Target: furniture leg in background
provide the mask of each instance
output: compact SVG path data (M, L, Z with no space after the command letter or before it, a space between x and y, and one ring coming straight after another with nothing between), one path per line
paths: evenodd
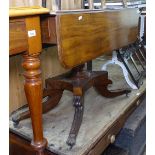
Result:
M102 67L102 70L107 70L107 66L110 64L114 64L115 66L115 64L120 66L123 72L124 76L125 79L129 86L133 89L138 89L136 85L130 80L128 71L124 65L123 63L118 60L116 51L113 51L112 60L107 61Z

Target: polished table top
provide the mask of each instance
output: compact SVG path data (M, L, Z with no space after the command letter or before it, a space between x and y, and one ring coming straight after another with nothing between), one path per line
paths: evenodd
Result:
M55 23L56 21L56 32L58 51L59 58L61 63L65 68L70 69L84 63L96 58L106 53L107 52L111 52L118 49L126 46L133 43L137 40L138 30L138 25L139 13L137 8L127 8L125 9L116 9L108 10L110 9L101 10L95 11L97 10L85 11L62 11L56 12Z
M13 7L9 8L9 17L18 17L22 16L20 17L32 15L42 14L49 13L49 10L46 8L41 7L37 6L32 6L34 7Z

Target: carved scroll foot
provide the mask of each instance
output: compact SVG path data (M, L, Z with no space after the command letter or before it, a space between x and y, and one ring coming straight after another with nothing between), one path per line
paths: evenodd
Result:
M112 81L108 79L104 79L103 80L98 80L100 81L96 80L96 82L95 80L94 87L98 93L105 97L109 98L113 98L118 96L126 94L127 97L128 95L128 94L132 91L128 89L124 90L118 90L120 89L113 91L108 90L108 84L112 84ZM104 82L102 81L104 80Z
M17 114L13 115L12 120L14 123L15 127L17 127L20 121L30 117L30 111L26 111L20 114Z
M46 84L47 88L44 89L43 94L42 105L43 109L42 107L43 114L49 111L55 107L56 106L57 106L62 96L64 88L65 89L72 91L72 86L70 82L69 83L66 81L61 81L61 78L65 77L67 77L65 76L70 77L70 73L67 74L58 76L54 78L51 78L46 80ZM26 119L30 117L30 112L28 109L27 111L20 113L14 114L13 118L12 116L12 121L14 122L15 126L16 127L22 119L23 120Z
M74 118L70 132L68 139L66 142L70 147L70 149L74 146L76 142L76 138L80 128L82 121L83 117L84 105L84 97L82 96L74 96L73 104L74 104L75 109Z
M43 106L42 108L43 114L49 111L55 107L59 102L62 96L63 92L62 90L58 90L44 89L43 96L42 105L43 103L42 107ZM24 120L25 119L30 118L30 111L28 110L24 112L18 114L18 113L13 115L12 120L14 123L15 127L17 127L20 121Z

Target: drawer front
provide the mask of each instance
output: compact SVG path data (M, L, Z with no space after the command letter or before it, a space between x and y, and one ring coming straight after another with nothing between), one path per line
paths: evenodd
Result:
M13 19L9 21L9 54L11 55L23 52L27 50L28 46L28 42L26 30L25 20L23 19L24 20L19 20Z
M56 21L55 16L48 16L46 17L42 17L41 20L41 27L42 39L42 43L53 44L57 44L56 29L56 24L55 19Z

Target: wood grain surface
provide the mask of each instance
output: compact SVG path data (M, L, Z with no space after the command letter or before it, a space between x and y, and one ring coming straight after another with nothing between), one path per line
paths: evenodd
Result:
M9 154L12 155L34 155L38 152L35 150L33 150L35 149L31 146L30 141L23 139L19 136L18 136L15 134L11 132L10 131L9 138ZM57 154L52 153L47 150L45 150L44 155L55 155Z
M40 17L37 15L32 15L34 16L20 17L14 17L9 19L9 54L11 55L24 52L26 51L30 54L33 54L40 53L42 49L41 34L40 21ZM29 32L30 34L33 30L33 36L31 35L30 37Z
M70 14L71 13L61 13L57 15L57 30L58 46L58 50L59 58L62 64L66 68L72 68L78 65L86 62L106 53L133 43L137 39L138 29L138 20L139 14L137 13L137 9L123 9L121 10L117 10L94 12L86 12L84 13L78 12Z
M41 17L41 31L42 39L42 43L55 44L57 43L56 30L56 20L55 18L57 17L53 16L47 16L49 15L45 16L46 15L42 16Z
M49 13L49 9L37 6L33 6L31 7L11 7L9 10L9 17L13 17L26 16L32 15L43 14Z
M40 17L38 16L29 16L25 18L24 17L18 18L10 18L9 23L10 28L9 35L9 54L11 55L27 51L30 54L40 53L42 49L41 38L40 21ZM36 34L32 37L27 34L31 31L34 31L35 33Z
M9 21L9 54L11 55L19 53L22 51L26 51L28 46L28 42L26 28L25 20L24 18L22 19L13 19Z
M34 31L35 31L35 35L32 37L28 36L28 52L29 54L33 54L40 53L42 49L41 36L40 20L40 17L38 16L30 16L32 17L28 17L24 20L26 20L26 28L27 32Z

